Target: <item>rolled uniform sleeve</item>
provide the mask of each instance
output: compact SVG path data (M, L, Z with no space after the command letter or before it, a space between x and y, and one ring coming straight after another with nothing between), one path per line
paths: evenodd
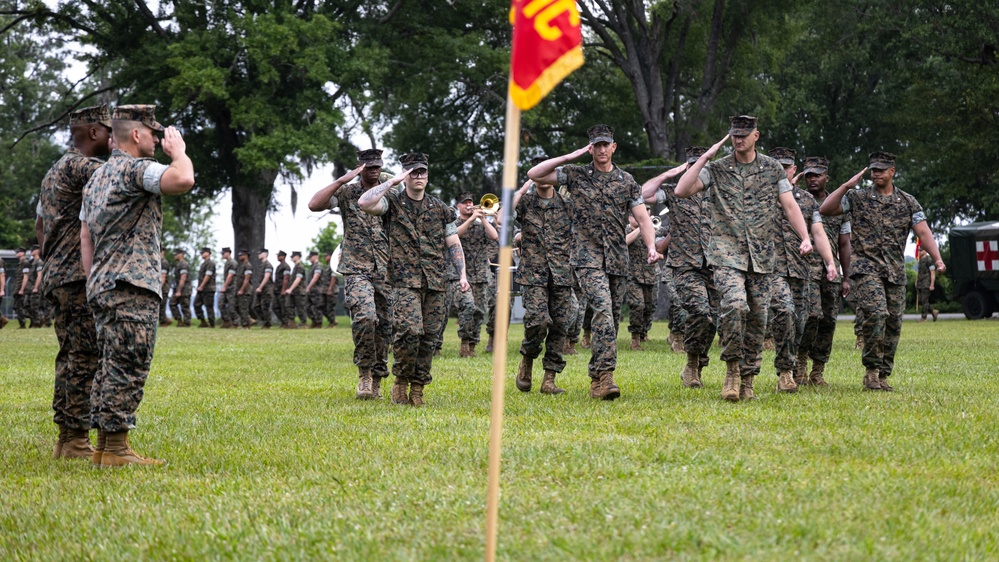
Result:
M840 228L839 234L851 234L852 230L851 224L850 221L843 221Z
M701 182L704 188L710 187L712 181L710 169L712 164L710 163L703 167L698 174L698 178Z
M846 213L850 211L852 205L851 202L851 197L854 190L848 190L841 199L841 204L842 212Z
M149 193L157 194L161 194L161 178L169 166L158 163L150 163L145 169L142 176L142 188Z
M818 212L818 208L816 206L816 210L813 211L812 216L812 223L814 224L818 224L823 223L822 215Z
M778 193L781 194L792 191L792 186L788 179L785 177L778 181Z
M448 222L445 226L445 238L454 235L458 235L457 228L455 222Z

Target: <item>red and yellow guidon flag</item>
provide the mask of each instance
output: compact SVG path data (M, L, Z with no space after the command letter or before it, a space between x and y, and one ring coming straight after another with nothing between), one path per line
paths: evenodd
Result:
M575 0L512 0L510 19L513 29L510 94L515 104L522 110L528 110L534 106L568 75L583 64L582 40L579 14Z

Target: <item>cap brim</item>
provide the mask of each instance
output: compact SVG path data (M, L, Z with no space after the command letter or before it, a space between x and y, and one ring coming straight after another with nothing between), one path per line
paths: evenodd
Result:
M603 142L610 143L614 143L614 139L612 137L604 136L597 136L599 137L594 137L590 139L590 144L595 144Z
M412 164L404 167L407 170L411 170L422 169L427 170L428 168L429 167L425 164L419 163L415 164Z
M364 163L364 167L366 168L377 167L383 167L383 161L381 160L372 160L374 161L369 161Z
M163 132L166 128L161 124L159 122L153 121L152 125L146 125L148 126L154 130L159 132Z
M746 136L752 133L756 129L738 128L730 128L729 135L734 136Z
M777 161L781 164L785 166L792 166L795 164L794 160L787 158L778 158Z
M868 167L871 169L888 169L893 167L895 165L882 162L871 162Z
M827 172L827 168L817 167L805 168L804 173L805 175L812 174L820 175Z

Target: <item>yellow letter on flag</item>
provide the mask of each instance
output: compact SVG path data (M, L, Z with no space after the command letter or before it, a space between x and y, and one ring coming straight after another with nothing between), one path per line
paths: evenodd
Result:
M510 94L516 106L522 110L528 110L535 105L569 74L583 64L582 43L579 13L574 0L513 0L510 15L513 32Z

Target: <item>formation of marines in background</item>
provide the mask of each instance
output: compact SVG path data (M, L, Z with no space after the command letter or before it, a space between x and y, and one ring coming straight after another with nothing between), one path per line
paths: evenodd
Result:
M156 123L153 106L121 105L111 114L105 105L74 111L69 125L73 146L43 179L38 212L39 247L20 251L14 299L19 320L38 327L52 321L61 347L56 359L53 407L59 431L55 458L89 457L98 466L163 464L135 453L128 440L153 355L157 325L216 327L216 298L222 328L272 327L275 317L282 328L335 326L338 274L344 277L344 304L350 314L359 399L381 399L382 382L389 376L388 351L393 350L391 402L421 407L452 306L457 309L461 357L472 357L486 322L492 348L499 218L486 216L468 192L458 196L455 209L428 193L429 156L415 151L399 158L403 171L394 177L383 174L382 150L359 150L357 167L317 192L308 203L312 211L339 209L345 230L336 271L331 253L325 255L278 252L276 268L263 247L253 262L247 249L222 248L218 263L210 247L201 248L198 271L192 270L183 249L175 250L171 266L162 247L161 196L185 194L194 185L194 170L179 132ZM525 393L533 388L534 361L542 355L542 394L564 394L555 382L578 343L592 350L588 368L591 398L613 401L623 393L615 380L618 329L624 302L630 306L631 349L640 350L648 337L661 279L671 293L670 342L688 357L679 378L685 387L698 389L717 333L725 368L722 398L730 401L753 400L768 320L774 340L778 392L793 392L801 385L823 386L841 296L850 297L858 318L858 346L862 344L863 389L889 392L905 297L904 246L911 229L924 247L918 283L924 318L931 313L927 294L945 268L918 201L894 186L895 156L881 151L870 155L872 187L856 189L867 168L828 193L829 162L821 156L808 156L799 175L795 151L778 147L765 156L755 150L760 134L754 116L733 116L728 137L710 147L689 147L685 162L640 185L614 163L614 129L604 124L588 129L588 145L563 156L534 158L525 183L512 197L519 261L514 274L523 298L525 328L515 385ZM653 224L648 205L663 205L670 211L668 225ZM164 166L152 158L159 143L172 163ZM731 137L733 153L713 161L713 157ZM92 426L99 431L96 448L88 436ZM586 153L593 159L588 165L573 164Z

